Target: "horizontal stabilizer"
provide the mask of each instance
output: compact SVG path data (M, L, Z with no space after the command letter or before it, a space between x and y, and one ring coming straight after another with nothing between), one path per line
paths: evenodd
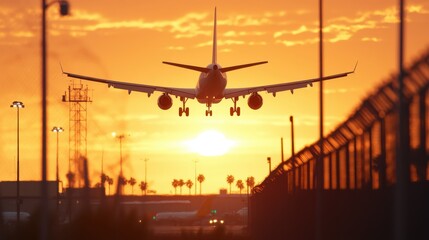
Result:
M236 70L238 69L245 68L257 65L268 63L268 61L262 61L264 62L259 62L246 64L233 66L229 67L226 67L219 70L222 72L226 72Z
M200 72L208 73L207 72L211 70L205 67L201 67L189 65L181 64L177 63L167 62L163 61L162 63L178 67L192 70Z

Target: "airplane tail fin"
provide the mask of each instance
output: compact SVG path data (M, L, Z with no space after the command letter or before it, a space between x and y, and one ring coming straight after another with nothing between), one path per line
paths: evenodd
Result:
M212 62L213 65L218 63L217 62L217 13L216 8L215 6L214 16L214 20L213 39ZM211 69L207 68L208 67L203 67L188 65L177 63L163 61L162 63L174 66L192 70L200 72L208 73ZM269 63L266 61L261 61L263 62L258 62L234 66L222 68L219 70L222 72L226 72L249 67L262 64Z
M208 215L211 211L212 204L213 200L213 197L208 197L202 204L200 208L198 209L197 213L197 217L204 217Z
M214 18L214 22L213 39L213 45L212 60L212 64L216 64L217 62L217 19L216 8L215 6Z

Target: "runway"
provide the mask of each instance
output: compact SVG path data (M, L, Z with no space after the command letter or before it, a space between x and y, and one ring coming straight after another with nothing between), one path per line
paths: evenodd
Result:
M155 235L166 235L175 236L185 234L210 234L219 229L218 227L210 226L167 226L163 225L161 226L150 226L149 228L153 233ZM225 229L225 234L239 236L247 234L247 226L243 225L226 225L221 227Z

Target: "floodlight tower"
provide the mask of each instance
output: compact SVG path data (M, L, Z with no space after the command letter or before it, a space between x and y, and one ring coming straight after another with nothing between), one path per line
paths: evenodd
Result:
M78 180L78 186L81 186L81 181L84 176L80 176L82 167L79 160L83 156L87 156L87 104L93 102L89 94L88 86L83 85L80 80L71 80L68 89L62 97L62 102L69 102L69 167L67 176L69 187L73 187L75 180ZM72 162L74 166L72 170Z

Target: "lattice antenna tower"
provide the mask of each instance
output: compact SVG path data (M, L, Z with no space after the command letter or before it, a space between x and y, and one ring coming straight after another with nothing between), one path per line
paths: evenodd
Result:
M69 187L74 187L76 182L80 188L81 187L84 179L83 172L83 164L80 160L87 156L87 104L93 102L89 94L89 90L87 85L83 85L80 80L73 80L70 81L68 89L62 97L62 102L69 102L69 167L67 175L68 183Z

